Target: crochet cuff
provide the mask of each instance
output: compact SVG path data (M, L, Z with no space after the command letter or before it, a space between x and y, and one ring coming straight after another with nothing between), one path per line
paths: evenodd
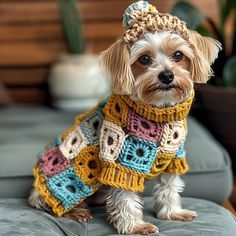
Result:
M120 164L109 162L103 162L102 165L102 171L99 179L101 183L107 185L112 186L117 188L121 188L129 191L142 192L144 189L144 184L145 178L144 174L133 171L129 168L126 168Z
M174 158L167 167L164 171L165 173L176 174L184 174L188 171L189 167L188 165L185 157L181 158Z

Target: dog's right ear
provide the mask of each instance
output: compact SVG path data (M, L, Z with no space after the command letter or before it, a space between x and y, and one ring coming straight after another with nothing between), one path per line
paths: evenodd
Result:
M134 78L131 70L130 61L130 55L129 51L128 46L123 40L118 40L106 50L101 54L101 66L104 72L107 73L112 83L113 91L118 94L125 94L127 95L132 94L134 83Z
M198 33L195 31L189 31L190 38L190 42L192 49L194 53L194 57L191 63L191 74L194 82L199 83L206 83L209 78L213 75L213 72L211 68L211 65L215 60L218 56L218 54L221 49L221 44L216 40L212 38L203 36Z

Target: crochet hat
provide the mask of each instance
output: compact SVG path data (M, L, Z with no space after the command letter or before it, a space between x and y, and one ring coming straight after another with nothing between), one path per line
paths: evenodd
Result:
M150 32L161 31L171 31L176 33L186 39L188 39L188 30L184 21L182 21L178 18L167 13L159 13L155 7L146 1L139 1L130 5L125 11L123 17L123 26L125 27L124 40L127 43L133 43L137 41L144 34L148 31Z

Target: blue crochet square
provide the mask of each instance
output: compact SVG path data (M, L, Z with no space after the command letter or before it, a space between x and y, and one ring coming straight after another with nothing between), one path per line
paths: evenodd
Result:
M120 163L127 167L140 172L147 173L149 172L154 160L155 160L158 151L158 147L155 143L148 141L144 140L134 136L129 136L125 141L119 156L119 159Z
M178 151L176 153L176 158L181 158L186 157L186 152L184 146L184 144L180 144Z
M86 117L80 124L81 129L83 133L87 139L89 141L90 145L94 145L98 144L99 139L98 139L100 132L103 120L103 115L101 111L99 110L97 110Z
M72 167L70 167L67 169L59 174L54 176L48 180L47 185L52 194L59 200L60 200L63 205L65 209L69 209L77 203L82 199L86 198L92 194L92 188L88 185L83 182L79 177L77 177Z

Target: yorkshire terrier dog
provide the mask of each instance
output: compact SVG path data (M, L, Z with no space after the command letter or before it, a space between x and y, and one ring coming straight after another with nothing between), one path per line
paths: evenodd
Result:
M197 216L196 212L183 209L179 193L183 191L184 184L178 175L185 173L188 169L185 157L184 143L187 132L186 117L191 106L194 95L193 84L206 82L212 74L211 65L216 58L221 47L220 43L211 38L202 36L196 32L187 29L185 22L167 13L159 13L154 6L145 1L139 1L129 6L124 14L123 22L125 29L124 36L101 54L101 66L108 75L112 83L112 94L93 109L77 117L73 126L64 132L40 154L39 160L33 170L35 178L34 187L29 198L30 205L46 211L59 217L68 217L78 221L87 221L92 217L88 207L88 203L102 202L102 192L106 191L105 201L109 221L120 234L146 234L158 232L157 226L144 221L142 212L143 200L138 193L143 191L146 180L159 177L154 190L154 208L158 219L172 220L191 221Z

